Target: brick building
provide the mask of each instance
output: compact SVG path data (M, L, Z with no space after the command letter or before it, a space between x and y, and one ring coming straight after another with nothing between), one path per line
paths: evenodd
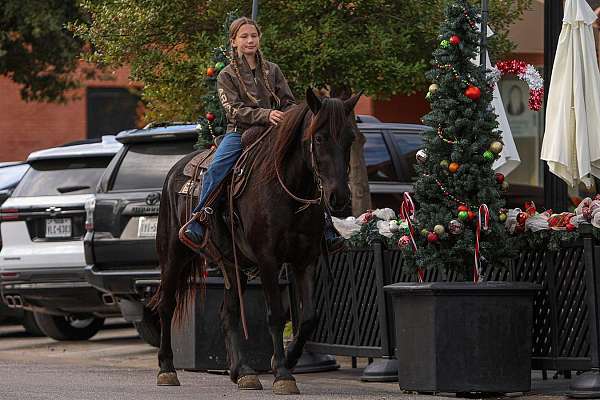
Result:
M72 92L78 98L64 104L25 102L20 97L20 87L4 76L0 76L0 162L23 160L33 151L58 145L66 142L95 137L105 134L115 133L123 129L136 127L138 99L129 89L134 88L128 79L128 70L122 69L110 75L110 79L84 81L83 87Z

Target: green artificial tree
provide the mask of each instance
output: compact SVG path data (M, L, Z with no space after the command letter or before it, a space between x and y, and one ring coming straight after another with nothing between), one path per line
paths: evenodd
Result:
M198 119L199 136L198 134L197 148L205 148L213 145L216 137L226 133L227 120L222 106L219 97L217 89L217 81L218 75L222 69L229 64L229 59L231 47L229 41L229 26L237 17L235 12L229 12L223 25L223 44L213 50L212 63L206 68L203 86L204 84L204 93L201 97L201 103L203 107L204 115Z
M508 238L501 220L506 217L500 192L503 177L492 170L492 165L502 149L501 132L497 130L497 118L491 106L493 82L486 74L485 69L472 61L478 54L480 37L478 9L465 0L457 0L449 3L446 8L446 18L441 27L438 47L433 53L432 68L426 76L432 82L427 97L431 104L431 112L423 117L422 121L433 129L424 134L425 148L417 153L417 166L418 178L415 185L416 210L414 214L413 229L414 246L407 236L401 237L400 244L408 258L409 264L421 271L432 268L454 273L459 277L469 281L474 276L476 237L480 220L480 206L482 219L479 244L481 258L477 261L497 266L505 265L510 256L510 247L507 242ZM485 210L483 204L489 209L489 224L483 224Z

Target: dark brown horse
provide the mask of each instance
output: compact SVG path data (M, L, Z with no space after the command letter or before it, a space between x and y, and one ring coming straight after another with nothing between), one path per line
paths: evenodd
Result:
M275 378L273 392L283 394L299 393L295 381L290 371L297 363L305 343L313 331L316 321L315 309L312 301L314 266L320 254L320 245L324 227L324 207L329 207L334 211L342 209L349 203L348 168L350 149L354 137L350 116L360 94L345 101L332 98L319 99L312 90L308 90L306 103L294 107L287 112L283 121L263 140L252 175L243 194L235 203L240 225L235 234L238 261L241 266L256 266L259 271L267 305L267 318L274 351L272 365ZM191 154L178 162L169 172L163 189L158 225L157 242L161 273L161 285L151 303L159 314L162 328L161 343L158 357L160 370L158 376L158 385L179 385L173 362L171 343L171 324L174 316L181 316L197 279L202 275L198 269L197 256L178 240L178 230L185 221L186 201L178 192L187 179L183 175L184 166L195 154ZM229 290L225 289L222 317L230 366L230 376L240 389L263 389L256 372L247 365L240 344L245 340L242 327L231 236L227 224L221 216L212 215L211 240L219 249L223 257L220 261L231 285ZM287 318L282 301L279 283L280 269L284 263L291 267L297 282L301 312L298 333L285 352L283 344L283 330ZM241 273L240 290L245 290L247 278ZM309 204L300 199L320 199Z

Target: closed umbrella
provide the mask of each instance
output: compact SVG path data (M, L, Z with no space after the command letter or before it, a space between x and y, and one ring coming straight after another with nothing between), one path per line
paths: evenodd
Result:
M541 158L547 161L550 171L572 187L581 181L590 188L592 175L600 178L600 73L598 69L592 24L598 18L585 0L566 0L563 24L556 53L546 107L546 117L545 132L542 147Z
M493 99L491 105L498 117L498 128L501 132L502 141L504 145L502 150L492 167L494 171L501 173L506 176L516 168L518 167L521 162L513 137L503 104L503 102L496 82L493 89ZM486 68L491 69L492 67L489 56L486 49ZM487 30L487 37L491 37L495 34L488 25ZM479 64L479 55L472 59L472 63ZM479 23L478 30L481 30Z

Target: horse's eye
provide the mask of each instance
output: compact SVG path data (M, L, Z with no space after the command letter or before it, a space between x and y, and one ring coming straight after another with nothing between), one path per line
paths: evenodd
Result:
M316 135L315 138L315 142L316 144L320 144L323 143L324 140L322 136L320 135Z

